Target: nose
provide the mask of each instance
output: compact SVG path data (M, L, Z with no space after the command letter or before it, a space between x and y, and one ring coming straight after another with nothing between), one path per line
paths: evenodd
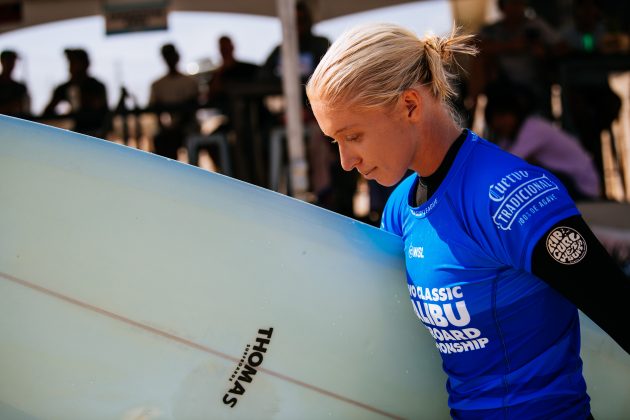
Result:
M340 160L342 168L346 171L350 171L358 166L361 160L359 156L355 153L351 151L348 147L339 142L339 150Z

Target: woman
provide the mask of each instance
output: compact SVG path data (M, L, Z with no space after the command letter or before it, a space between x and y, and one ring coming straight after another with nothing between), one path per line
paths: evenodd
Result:
M630 290L628 282L587 227L562 185L549 173L507 153L467 130L462 130L449 104L455 95L448 68L455 53L474 54L474 49L466 45L467 36L417 38L415 34L393 24L363 26L345 33L330 47L307 84L307 92L314 114L323 132L338 144L343 169L355 170L385 186L397 184L408 168L416 172L401 182L389 199L381 221L383 229L403 237L409 289L414 310L435 339L448 377L449 404L453 418L590 418L590 407L579 354L580 333L577 306L604 328L628 352L630 343L624 324L628 319L623 300ZM597 274L597 288L589 282Z

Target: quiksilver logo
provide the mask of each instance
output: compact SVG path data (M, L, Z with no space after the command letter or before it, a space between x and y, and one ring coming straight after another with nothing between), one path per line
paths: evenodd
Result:
M503 178L498 183L490 185L489 194L489 198L493 201L500 204L493 215L493 221L501 230L509 230L514 222L521 212L525 210L537 199L553 190L559 190L558 186L544 174L539 177L529 179L528 171L515 171Z
M268 349L273 331L273 327L268 329L258 329L258 336L255 341L256 344L251 344L247 345L242 357L231 377L229 381L234 383L233 387L224 395L222 400L224 404L234 408L238 402L238 398L246 393L245 383L251 383L255 374L257 373L257 368L263 363L264 355Z

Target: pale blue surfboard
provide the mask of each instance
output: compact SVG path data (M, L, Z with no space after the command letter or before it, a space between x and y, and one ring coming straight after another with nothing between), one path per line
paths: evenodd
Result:
M0 419L291 419L448 418L444 373L432 339L417 319L408 300L400 239L374 228L296 200L219 175L122 146L49 127L0 116ZM630 411L630 357L588 320L583 319L583 347L585 370L596 419L621 418Z

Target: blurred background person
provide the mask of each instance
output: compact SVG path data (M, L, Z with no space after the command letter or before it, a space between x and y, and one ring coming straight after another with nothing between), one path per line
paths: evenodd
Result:
M607 54L617 52L609 42L611 33L607 27L606 20L597 0L573 0L573 18L568 25L563 28L561 34L568 47L564 57L567 62L567 68L566 73L569 80L562 85L564 98L563 102L566 126L576 135L583 146L593 157L595 165L601 177L605 176L601 137L602 131L607 131L613 136L612 125L614 120L618 117L622 103L621 98L610 88L608 71L599 69L592 69L587 72L582 72L572 77L570 64L572 59L581 63L597 60Z
M316 197L316 204L329 209L348 216L354 216L353 198L356 191L357 181L357 176L355 172L344 172L338 162L338 158L335 146L325 138L318 125L307 102L306 94L303 93L304 106L303 111L303 117L306 136L307 156L310 174L309 178L310 186ZM300 73L302 84L306 83L330 45L328 38L315 35L312 30L313 22L310 10L305 2L297 2L296 7ZM272 52L261 69L261 75L262 79L281 78L282 53L280 44Z
M261 99L254 101L255 107L240 106L233 102L231 94L235 93L234 90L256 80L260 66L251 63L238 60L235 55L235 48L232 40L229 36L223 35L218 39L218 45L221 58L221 64L212 73L204 100L206 106L217 109L224 118L217 131L226 135L237 134L236 141L240 143L235 145L237 154L241 152L241 156L232 156L231 161L237 161L243 166L243 159L249 153L245 146L249 142L244 138L251 139L254 135L250 122L252 117L251 112L262 113L265 109ZM226 164L220 161L217 144L206 147L212 159L219 166ZM258 116L259 121L265 121L264 117Z
M528 0L497 0L498 7L502 14L502 18L496 22L482 27L479 36L480 55L477 64L471 70L470 92L466 102L469 109L476 105L477 96L485 91L487 85L497 81L517 83L525 86L533 92L539 107L545 115L550 115L550 65L553 57L562 51L564 47L560 36L545 20L527 13Z
M88 70L90 66L90 59L87 52L82 49L67 49L63 51L68 61L68 70L71 78L66 82L56 87L53 93L52 98L44 110L44 116L62 115L57 108L59 104L66 103L69 107L73 122L72 131L104 139L111 127L111 118L107 104L107 90L104 84L88 74Z
M0 114L22 117L27 117L30 113L30 99L26 85L17 81L12 78L12 74L18 57L17 53L11 50L4 50L0 55L0 63L2 67L2 71L0 74Z
M106 88L104 84L88 74L90 63L88 53L82 49L66 49L64 52L68 61L70 77L68 81L56 87L53 92L52 98L44 110L44 116L61 115L58 111L58 104L63 103L68 104L74 122L73 131L101 138L105 138L111 127L111 117L109 113Z
M177 161L179 148L183 146L187 135L198 132L198 126L196 118L196 111L198 106L199 92L198 82L193 78L182 73L178 69L180 56L174 44L167 43L161 47L161 54L167 67L167 73L151 84L149 106L158 114L159 128L154 138L154 153Z
M234 54L234 45L230 37L224 35L220 37L218 42L220 54L222 59L221 65L213 72L208 88L208 102L213 105L219 108L225 115L229 117L229 100L228 96L230 83L249 82L255 79L259 71L260 67L254 64L237 60Z
M533 94L525 87L512 84L499 83L488 87L487 93L487 104L485 110L486 123L492 140L509 152L533 164L547 169L561 180L574 201L601 199L601 181L590 154L582 147L577 139L554 125L547 119L534 113L535 108Z

